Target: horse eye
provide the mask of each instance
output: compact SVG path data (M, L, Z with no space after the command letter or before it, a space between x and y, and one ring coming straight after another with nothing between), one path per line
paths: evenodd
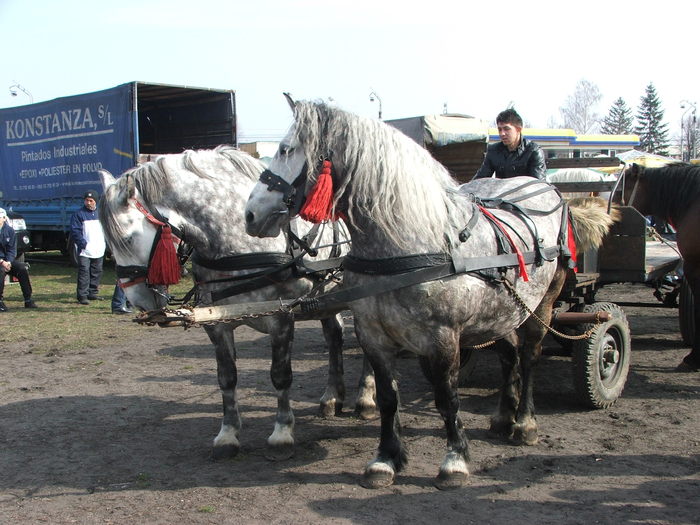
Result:
M284 156L288 156L291 155L294 150L295 149L291 146L287 145L280 145L279 150L279 154Z

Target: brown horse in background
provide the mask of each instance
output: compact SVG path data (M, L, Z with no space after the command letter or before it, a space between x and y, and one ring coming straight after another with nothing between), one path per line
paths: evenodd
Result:
M682 163L675 163L667 166L656 168L646 168L637 164L633 164L625 170L624 175L626 179L623 194L624 201L627 205L635 207L641 214L665 221L675 229L677 246L683 259L684 276L694 297L694 323L695 329L691 353L685 357L680 368L685 369L700 370L700 339L697 334L700 323L700 269L700 167Z

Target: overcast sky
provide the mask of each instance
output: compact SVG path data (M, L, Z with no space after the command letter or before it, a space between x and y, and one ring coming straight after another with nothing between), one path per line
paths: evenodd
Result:
M470 2L466 0L249 0L0 0L0 108L29 103L28 95L10 96L9 86L18 81L37 102L112 87L132 80L236 90L240 142L279 139L291 122L291 113L281 93L287 91L299 99L332 99L340 108L376 118L380 105L368 97L373 89L381 99L384 119L441 113L446 104L448 112L474 115L490 121L512 102L528 124L545 128L552 119L561 120L559 110L581 78L596 84L604 96L597 111L604 117L615 98L622 97L634 113L648 83L654 82L672 137L680 134L681 100L700 103L700 68L697 63L699 4L695 2L628 0Z

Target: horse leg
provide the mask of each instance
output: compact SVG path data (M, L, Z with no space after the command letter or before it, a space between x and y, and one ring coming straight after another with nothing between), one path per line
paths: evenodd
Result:
M493 348L498 354L500 360L503 378L503 384L500 391L498 406L495 414L491 417L490 430L495 435L508 439L512 438L516 418L516 414L520 401L520 395L522 388L522 378L520 374L520 356L518 352L518 338L515 331L502 339L495 342Z
M459 416L460 403L457 388L460 361L459 342L459 336L454 336L453 340L439 346L437 351L428 357L428 363L423 362L422 366L425 371L429 370L430 378L434 388L435 404L445 424L448 446L448 450L434 483L437 488L442 490L458 488L464 484L469 474L468 466L469 456L468 441L463 424Z
M535 445L538 441L538 430L535 415L533 395L534 387L534 368L539 360L542 350L542 342L547 332L547 326L551 324L552 311L554 302L560 293L566 276L565 270L559 267L546 293L540 303L534 311L534 315L530 316L523 325L524 333L524 343L521 348L521 357L520 361L522 382L521 386L520 403L517 409L515 425L512 440L527 445Z
M214 440L212 456L215 460L234 457L238 452L240 448L239 436L241 427L241 422L236 395L237 378L236 357L233 329L228 325L222 323L204 326L205 331L215 348L217 364L217 378L222 395L223 407L223 418L220 431Z
M376 457L365 467L362 486L371 489L389 486L393 483L396 472L400 472L407 462L407 453L400 438L401 428L398 411L398 385L393 376L393 364L392 357L379 350L368 350L368 346L362 346L375 373L377 398L381 420L381 428L380 441Z
M377 418L376 401L376 383L373 369L366 355L363 358L363 365L358 387L358 393L355 406L355 415L361 419L368 420Z
M269 330L272 350L271 377L272 383L277 392L277 413L273 433L268 437L266 455L268 459L276 461L288 459L294 454L294 440L293 431L295 422L289 399L289 392L292 384L291 347L294 331L294 321L288 317L279 317L273 321L274 329Z
M687 261L684 265L684 274L693 295L695 331L691 352L685 356L681 365L682 369L696 371L700 370L700 275L700 264L691 266Z
M325 418L340 415L344 404L345 396L344 372L342 350L343 352L343 321L339 313L334 316L327 318L321 320L324 335L329 351L329 362L328 381L326 389L320 401L320 415Z

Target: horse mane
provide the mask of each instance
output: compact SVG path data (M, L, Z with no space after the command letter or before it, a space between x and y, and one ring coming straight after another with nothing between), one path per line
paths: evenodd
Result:
M136 188L147 207L162 203L165 195L171 187L171 178L174 170L168 165L175 158L178 167L200 178L207 179L215 179L217 170L212 170L212 162L229 162L234 170L253 182L257 180L262 169L262 164L250 155L229 145L223 145L211 150L187 150L179 154L162 155L153 160L127 170L117 180L115 184L107 188L101 198L98 212L107 243L129 253L129 247L124 241L124 230L116 219L118 213L126 204Z
M678 223L683 214L688 209L700 198L700 167L678 162L657 168L642 168L639 173L640 180L647 181L648 185L649 203L651 210L651 214L661 219L669 219L673 223Z
M399 247L405 247L412 237L442 240L449 220L448 208L449 200L446 189L458 186L446 169L425 150L401 132L383 122L358 116L320 102L300 101L295 104L295 138L303 147L307 163L307 180L315 181L319 158L330 158L338 172L343 174L335 190L334 205L341 201L347 204L349 221L358 229L358 212L376 225Z

